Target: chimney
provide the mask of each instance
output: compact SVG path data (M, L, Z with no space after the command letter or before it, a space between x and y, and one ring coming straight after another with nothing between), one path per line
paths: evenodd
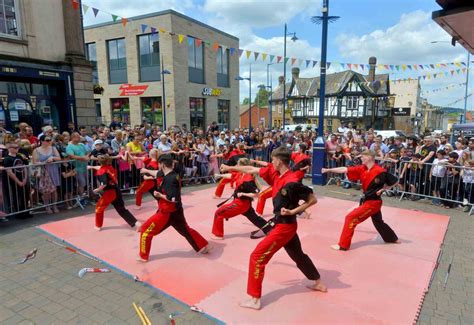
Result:
M300 69L296 67L294 68L292 68L292 78L294 79L298 79L299 77Z
M369 72L368 79L371 83L372 82L375 80L375 72L377 60L376 57L370 57L369 60Z
M279 84L279 85L283 85L284 81L284 77L283 76L279 76L278 80Z

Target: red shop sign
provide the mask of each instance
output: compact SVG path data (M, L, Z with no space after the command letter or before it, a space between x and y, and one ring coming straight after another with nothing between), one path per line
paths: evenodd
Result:
M149 86L147 85L138 85L126 84L122 84L119 89L121 90L120 96L137 96L141 95L146 91Z

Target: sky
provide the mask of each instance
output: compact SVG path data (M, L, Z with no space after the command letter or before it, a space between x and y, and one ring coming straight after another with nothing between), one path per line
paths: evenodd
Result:
M459 45L453 47L450 43L450 36L431 19L431 12L441 9L434 0L329 0L329 15L341 17L329 25L327 60L331 62L362 63L367 64L369 56L376 56L378 64L428 64L448 62L467 62L467 51ZM124 17L129 17L168 9L172 9L226 32L239 38L242 49L283 56L284 32L284 23L288 25L288 32L295 32L298 40L293 42L287 37L287 57L292 57L320 61L321 25L312 24L311 17L321 15L322 0L171 0L84 0L83 4L99 9L99 14L95 18L90 9L84 16L84 26L113 20L105 12ZM462 108L464 104L466 73L452 76L421 81L423 95L430 104ZM256 94L258 84L266 84L268 57L265 63L260 58L255 62L253 55L248 60L244 53L240 59L240 75L247 78L250 62L252 66L252 93ZM427 73L408 69L404 72L390 72L390 79L416 78ZM304 62L300 67L300 76L305 77L319 76L319 65L306 67ZM277 84L278 76L283 75L283 64L270 65L270 74L273 85ZM248 95L248 82L243 81L240 87L241 100ZM474 95L468 99L468 109L474 107ZM338 64L330 68L329 73L342 70ZM287 81L291 76L291 65L287 63ZM474 89L472 80L467 93L472 93ZM455 68L450 68L431 72L449 71ZM388 73L385 69L376 73ZM431 41L442 41L435 44ZM470 80L474 76L471 71Z

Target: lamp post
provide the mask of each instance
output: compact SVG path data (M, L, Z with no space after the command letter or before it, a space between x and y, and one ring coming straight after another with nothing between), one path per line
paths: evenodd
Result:
M321 50L320 73L320 90L319 97L320 101L319 105L318 126L318 136L316 140L313 144L312 182L312 184L319 185L325 185L326 181L326 175L321 173L321 169L324 168L326 158L324 134L324 117L325 95L326 66L327 48L327 43L328 23L336 21L339 17L337 16L329 16L329 0L323 0L323 7L321 10L323 16L316 16L312 17L312 22L316 24L322 23L322 43Z
M269 79L269 67L272 65L276 64L280 64L282 62L275 62L273 63L268 63L267 66L267 84L266 88L269 89L270 93L269 104L269 128L272 129L272 94L273 90L271 76Z
M164 68L163 55L161 58L161 70L162 80L161 78L162 86L162 98L163 96L162 105L163 125L163 131L166 131L166 105L165 86L165 75L168 74L168 75L172 73L168 70L165 70Z
M251 83L252 85L251 76L251 65L250 63L249 73L249 77L245 78L240 76L238 76L234 79L240 81L244 80L248 80L249 82L249 100L248 98L249 104L249 134L250 132L252 127L251 126L251 116L252 118L251 111Z
M283 127L283 131L285 130L285 126L286 108L286 57L286 37L292 35L291 39L294 43L298 39L295 32L291 33L288 33L287 29L287 25L285 22L284 29L284 55L283 60L284 68L284 72L283 93L283 121L282 125Z
M469 81L470 58L470 53L471 52L467 51L467 62L466 79L465 86L464 105L464 113L463 122L467 124L467 101L468 97ZM455 41L431 41L432 44L441 43L451 43L454 47L456 43Z

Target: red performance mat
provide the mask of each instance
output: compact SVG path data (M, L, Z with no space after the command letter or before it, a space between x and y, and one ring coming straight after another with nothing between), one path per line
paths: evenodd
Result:
M242 215L225 222L225 241L211 241L213 249L209 255L197 255L186 241L171 227L154 238L149 262L145 264L135 261L139 247L138 235L112 210L106 210L102 232L94 231L94 215L92 214L43 225L39 228L47 233L72 245L131 276L138 276L141 280L185 304L198 306L215 319L228 323L311 323L328 324L332 323L359 324L377 323L412 324L416 318L435 267L449 220L446 216L388 207L383 207L383 219L394 229L403 244L385 244L369 220L359 225L356 230L351 250L346 252L331 250L330 245L338 242L345 215L356 206L355 202L322 197L311 210L312 219L299 219L299 233L304 251L312 258L328 288L327 294L309 291L305 286L308 282L283 250L279 251L267 266L263 287L262 308L259 312L238 307L239 302L246 298L246 284L249 256L259 241L249 239L249 233L255 228ZM212 199L214 188L192 192L182 197L188 224L209 239L216 204L221 201ZM139 220L144 221L155 212L156 202L147 202L139 212L129 207ZM264 217L270 217L272 203L268 200ZM225 195L230 195L230 189L226 189Z

